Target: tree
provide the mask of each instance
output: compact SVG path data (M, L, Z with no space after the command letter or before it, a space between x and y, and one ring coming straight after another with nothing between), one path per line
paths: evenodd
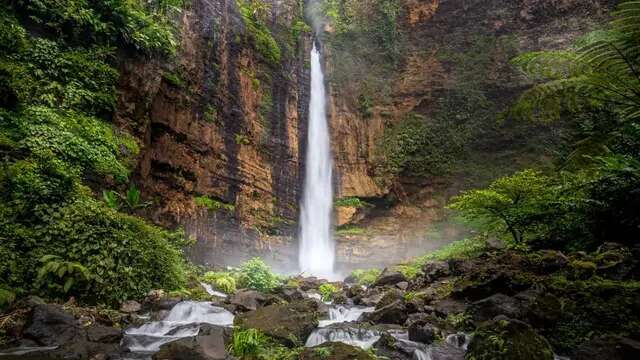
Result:
M501 233L508 232L516 246L523 245L527 240L527 235L535 235L540 226L544 226L545 220L553 210L554 199L557 195L557 188L551 178L545 176L535 170L525 170L510 176L495 180L487 189L480 189L463 192L460 196L453 198L449 208L460 211L463 217L470 221L478 221L482 223L482 228L487 231Z

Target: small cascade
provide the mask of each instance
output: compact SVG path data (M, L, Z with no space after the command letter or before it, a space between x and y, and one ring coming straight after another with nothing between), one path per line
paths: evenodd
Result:
M340 342L365 349L369 349L380 337L383 331L355 326L344 326L346 325L335 326L335 325L317 329L309 336L305 345L307 347L313 347L326 342Z
M320 320L319 328L330 326L328 325L339 323L357 321L363 313L375 311L373 307L361 307L355 306L351 307L339 305L329 308L329 320Z
M211 285L203 282L200 282L201 285L209 295L218 297L222 298L226 298L229 296L226 294L221 292L214 289L213 288Z
M150 354L157 352L162 345L181 338L196 336L200 329L200 324L208 324L222 326L232 326L234 317L233 314L223 308L214 306L209 303L201 302L186 301L178 304L170 311L165 318L160 321L149 322L139 327L127 329L121 344L123 348L128 349L131 353Z
M333 273L334 261L334 245L331 233L331 216L333 204L332 173L332 165L329 130L326 112L326 93L320 53L314 44L311 54L311 84L309 110L308 137L303 201L301 205L300 222L300 236L299 265L302 271L309 275L320 276L330 279L336 277Z

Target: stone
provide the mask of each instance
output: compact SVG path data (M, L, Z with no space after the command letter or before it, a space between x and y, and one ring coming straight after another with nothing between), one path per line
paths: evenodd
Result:
M386 267L378 277L372 286L386 286L384 285L392 286L397 284L401 282L406 282L407 280L405 276L402 273L395 271L390 270Z
M246 311L251 311L255 310L260 306L262 306L267 299L263 294L255 290L244 289L239 291L230 298L230 303L236 306L239 310Z
M228 358L226 349L231 340L232 330L224 327L209 325L201 325L198 335L194 337L185 338L162 345L159 352L153 355L153 360L224 360Z
M399 300L403 301L404 299L404 293L398 289L392 288L384 293L380 300L377 302L375 308L379 309Z
M397 283L395 286L399 289L403 291L406 291L409 286L409 283L407 281L404 281Z
M61 306L53 304L34 305L31 323L23 333L24 337L35 341L39 344L44 346L61 345L76 341L79 339L84 339L84 331L78 324L74 316L65 312Z
M404 303L402 300L397 300L370 313L365 313L361 315L360 321L367 321L376 324L396 324L400 325L404 324L408 317Z
M133 313L139 312L142 308L141 304L136 301L132 300L129 300L122 303L120 309L121 312L130 314Z
M574 360L592 360L596 359L617 360L633 360L640 359L640 342L631 339L618 336L605 336L592 339L580 345L575 352Z
M508 317L500 316L479 326L474 335L468 347L467 358L483 359L516 360L554 360L553 352L547 340L537 334L528 324L521 321L507 318Z
M462 301L450 298L446 298L446 299L439 301L433 305L433 311L437 314L443 317L446 317L451 314L458 314L466 311L469 306L468 304Z
M422 267L423 276L427 279L428 282L432 282L444 277L449 276L451 273L450 268L448 263L444 261L432 261L425 263Z
M297 288L285 288L281 290L280 294L284 300L291 302L292 301L302 300L305 299L305 294L301 289Z
M123 335L122 330L97 324L93 324L86 329L87 333L87 339L92 342L107 343L119 343Z
M563 308L562 304L558 298L551 294L542 294L535 298L528 306L526 312L526 318L533 326L543 328L552 326L560 320L563 314Z
M433 327L428 324L421 322L414 322L409 326L408 331L409 340L426 344L430 344L434 341L436 336L436 332Z
M470 312L472 313L474 321L478 322L482 322L490 320L499 315L504 315L510 318L519 318L522 313L520 306L520 302L514 298L503 294L496 294L473 303L470 308Z
M296 346L296 340L304 342L315 328L318 326L318 304L310 298L309 300L297 301L286 304L271 305L252 311L237 315L234 321L234 325L244 329L252 328L257 329L278 341L286 346Z
M539 257L537 267L540 272L545 274L552 273L561 269L567 266L569 262L569 260L565 255L558 251L552 250L542 250L538 252Z
M305 348L305 349L300 356L299 360L329 360L327 359L336 360L374 360L374 357L367 352L357 347L340 342L328 342L311 348Z

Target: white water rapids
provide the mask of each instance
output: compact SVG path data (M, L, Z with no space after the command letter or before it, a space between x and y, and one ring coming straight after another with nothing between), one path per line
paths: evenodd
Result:
M309 275L333 278L334 256L334 246L331 231L331 214L333 202L332 175L332 164L329 132L326 111L326 93L320 53L314 44L311 54L311 85L308 132L308 141L306 153L306 169L303 202L301 206L299 264L301 271Z

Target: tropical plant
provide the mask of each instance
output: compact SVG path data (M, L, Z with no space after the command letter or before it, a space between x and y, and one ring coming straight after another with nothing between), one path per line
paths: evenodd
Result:
M204 282L212 284L219 290L227 294L232 294L236 292L236 280L233 274L228 272L219 272L209 271L204 274L203 279Z
M367 286L373 284L382 271L379 269L372 268L374 269L358 269L353 271L350 275L350 277L353 277L359 285L365 285Z
M546 81L525 92L512 110L513 114L528 118L547 120L559 119L565 110L573 112L597 109L613 109L622 123L631 121L636 122L640 119L640 24L637 17L640 12L640 2L633 0L623 0L612 14L613 18L607 29L589 34L569 50L536 52L524 54L516 58L513 62L527 75L534 79Z
M239 269L239 280L238 282L240 287L254 289L263 292L268 292L278 286L280 282L278 276L272 272L269 266L260 258L256 257L242 264Z
M68 293L72 286L81 284L89 281L93 278L86 267L77 262L67 261L63 260L60 256L52 255L45 255L40 260L43 264L39 270L36 280L37 283L46 284L50 287L60 287L59 283L63 284L61 288L64 293ZM53 278L53 283L48 282Z
M338 291L337 287L334 285L329 283L325 283L320 285L318 289L322 297L323 302L324 301L330 301L333 297Z
M253 329L241 330L237 329L233 332L232 347L232 351L234 355L242 359L256 359L264 348L268 346L268 338L257 329Z

